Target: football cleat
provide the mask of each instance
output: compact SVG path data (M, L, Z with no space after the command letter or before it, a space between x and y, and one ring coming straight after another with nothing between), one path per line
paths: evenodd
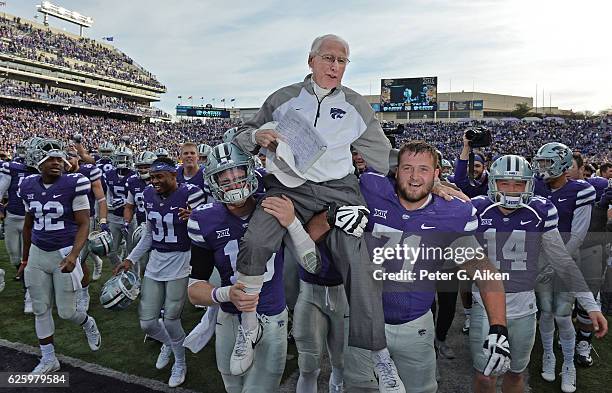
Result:
M333 384L330 380L329 385L329 393L342 393L344 392L343 387L343 383L341 383L338 385Z
M95 321L93 317L89 316L88 317L91 322L90 328L87 328L87 322L83 325L83 329L85 332L89 346L92 351L98 351L101 345L101 335L98 329Z
M164 368L169 364L170 358L172 354L172 350L170 345L163 344L161 347L156 363L156 368L160 370Z
M94 270L92 276L92 281L96 281L100 279L102 274L103 262L98 256L96 256L92 259L94 259Z
M24 313L27 314L31 314L33 313L33 309L32 300L30 296L29 290L26 290L24 301Z
M562 392L567 393L572 393L576 391L576 371L575 366L571 363L564 362L561 373L561 388Z
M185 381L187 370L186 364L179 364L175 362L172 368L171 375L168 383L169 387L173 388L179 386Z
M578 365L584 367L591 367L594 362L591 356L592 344L587 340L580 340L576 342L575 353L575 360Z
M375 362L374 369L376 379L378 383L380 393L406 393L405 388L399 376L395 364L389 355L385 355Z
M555 374L556 359L553 352L546 352L543 354L542 365L542 371L541 375L543 379L549 382L554 382L556 377Z
M462 333L466 335L469 334L470 324L470 316L468 315L464 321L462 328Z
M256 329L246 330L241 326L239 326L238 334L235 343L230 360L230 371L233 376L242 376L249 370L253 362L255 347L263 335L263 327L259 322Z
M434 341L436 347L438 351L438 354L443 358L450 359L454 359L456 356L453 350L445 341L441 341L436 338Z
M2 292L4 290L5 286L5 271L2 269L0 269L0 292Z
M60 370L60 364L57 358L55 356L51 359L46 359L41 358L39 363L30 374L32 375L41 374L46 374L54 372Z

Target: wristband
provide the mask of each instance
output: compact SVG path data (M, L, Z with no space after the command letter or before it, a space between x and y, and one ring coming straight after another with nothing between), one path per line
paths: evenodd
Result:
M500 334L506 336L504 337L508 337L508 330L506 326L500 325L491 325L489 330L489 334Z
M211 292L211 297L213 302L217 304L221 303L230 302L230 298L229 294L231 286L224 286L222 287L215 287Z

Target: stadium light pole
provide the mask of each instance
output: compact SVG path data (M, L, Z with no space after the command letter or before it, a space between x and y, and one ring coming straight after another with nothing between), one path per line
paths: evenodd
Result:
M538 112L538 86L536 82L536 87L535 104L535 114L539 113Z

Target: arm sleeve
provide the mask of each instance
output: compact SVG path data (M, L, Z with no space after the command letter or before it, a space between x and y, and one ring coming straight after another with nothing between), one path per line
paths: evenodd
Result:
M233 141L233 143L237 144L242 150L254 153L258 150L259 146L255 144L253 133L264 124L273 120L273 114L274 108L271 102L272 96L269 96L255 116L238 128L237 133Z
M214 251L201 247L195 245L191 245L191 258L190 262L191 268L190 279L201 280L209 281L212 274L214 267Z
M470 186L467 171L468 164L468 160L464 160L458 159L455 166L454 183L462 190L467 188Z
M590 292L581 272L575 262L566 249L558 229L542 233L542 239L541 246L555 272L561 279L565 285L570 291L579 293L584 292Z
M152 228L150 222L147 221L144 233L138 244L136 245L127 258L128 259L133 262L139 260L145 253L151 249L152 243Z
M359 94L349 89L345 89L344 91L347 102L354 106L365 125L365 129L358 138L352 144L355 149L361 154L368 167L381 174L386 174L389 172L391 145L388 139L385 135L379 122L375 115L375 113L369 103Z
M2 172L0 172L0 200L4 194L7 192L10 186L11 178L10 176Z
M73 199L72 204L72 209L74 212L82 210L88 210L90 209L89 200L87 196L88 195L78 195Z
M574 215L572 221L570 237L566 245L566 247L570 255L574 255L582 244L587 234L590 223L591 217L592 205L585 205L578 208L574 211Z

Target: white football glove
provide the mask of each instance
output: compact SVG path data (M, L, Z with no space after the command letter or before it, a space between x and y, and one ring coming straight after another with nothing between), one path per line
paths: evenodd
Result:
M334 202L328 207L327 218L330 227L338 227L348 234L357 237L361 237L368 221L368 215L370 211L365 206L359 205L338 207Z
M484 353L487 358L487 362L483 372L485 376L498 376L504 374L510 367L511 358L508 337L508 332L507 327L500 325L492 325L489 330L489 334L485 340L483 346Z

